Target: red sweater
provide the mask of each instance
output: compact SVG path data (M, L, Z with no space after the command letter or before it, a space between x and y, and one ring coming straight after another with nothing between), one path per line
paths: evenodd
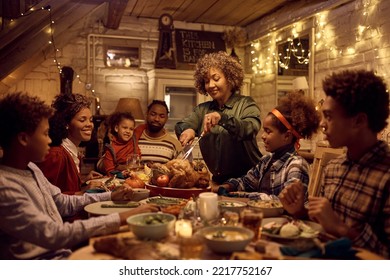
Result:
M63 193L70 194L75 194L75 192L81 191L81 180L80 175L74 162L70 154L66 151L64 147L60 146L51 147L49 153L46 157L44 161L37 164L40 168L49 181L54 185L60 188Z

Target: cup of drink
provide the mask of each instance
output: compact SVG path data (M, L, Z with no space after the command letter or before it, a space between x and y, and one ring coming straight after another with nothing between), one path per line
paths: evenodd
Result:
M198 234L195 234L189 237L179 237L180 243L180 258L189 260L194 259L201 259L202 253L203 253L204 245L202 237Z
M137 171L140 167L140 155L136 154L130 154L127 158L126 165L128 170L131 171Z
M199 214L202 220L206 221L210 221L215 219L218 218L219 214L218 200L218 196L216 193L210 192L205 192L200 194L199 193L198 204L199 210Z
M260 230L263 217L263 213L260 211L256 211L249 209L244 209L241 213L241 222L243 226L253 231L254 235L253 239L254 241L258 239L261 232Z

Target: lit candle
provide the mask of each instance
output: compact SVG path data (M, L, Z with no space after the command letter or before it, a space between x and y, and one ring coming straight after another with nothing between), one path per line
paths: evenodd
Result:
M218 200L218 196L216 193L208 192L204 192L199 195L198 204L200 217L204 220L209 221L215 219L219 216Z
M175 225L175 231L177 236L180 237L191 237L192 235L192 226L191 221L182 219L180 220L178 220Z

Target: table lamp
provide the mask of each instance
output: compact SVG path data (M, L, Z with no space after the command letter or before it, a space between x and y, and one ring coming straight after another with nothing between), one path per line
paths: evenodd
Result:
M144 121L144 116L140 102L140 100L136 98L120 98L117 104L115 111L118 112L129 112L132 114L136 121L140 121L140 120Z
M300 91L304 92L309 89L307 79L306 81L306 77L302 76L301 76L292 80L292 86L293 90Z

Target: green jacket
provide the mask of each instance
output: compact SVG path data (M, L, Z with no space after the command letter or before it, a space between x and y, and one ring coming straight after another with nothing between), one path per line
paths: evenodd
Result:
M203 158L213 176L214 181L221 183L230 178L234 178L242 176L251 168L257 164L262 156L257 145L256 136L261 128L260 113L260 109L252 98L248 96L242 96L234 93L220 110L217 101L210 101L197 105L191 114L176 124L175 131L178 137L186 129L191 128L195 130L197 137L203 132L203 119L205 114L216 111L222 116L218 126L215 127L201 139L199 143Z

